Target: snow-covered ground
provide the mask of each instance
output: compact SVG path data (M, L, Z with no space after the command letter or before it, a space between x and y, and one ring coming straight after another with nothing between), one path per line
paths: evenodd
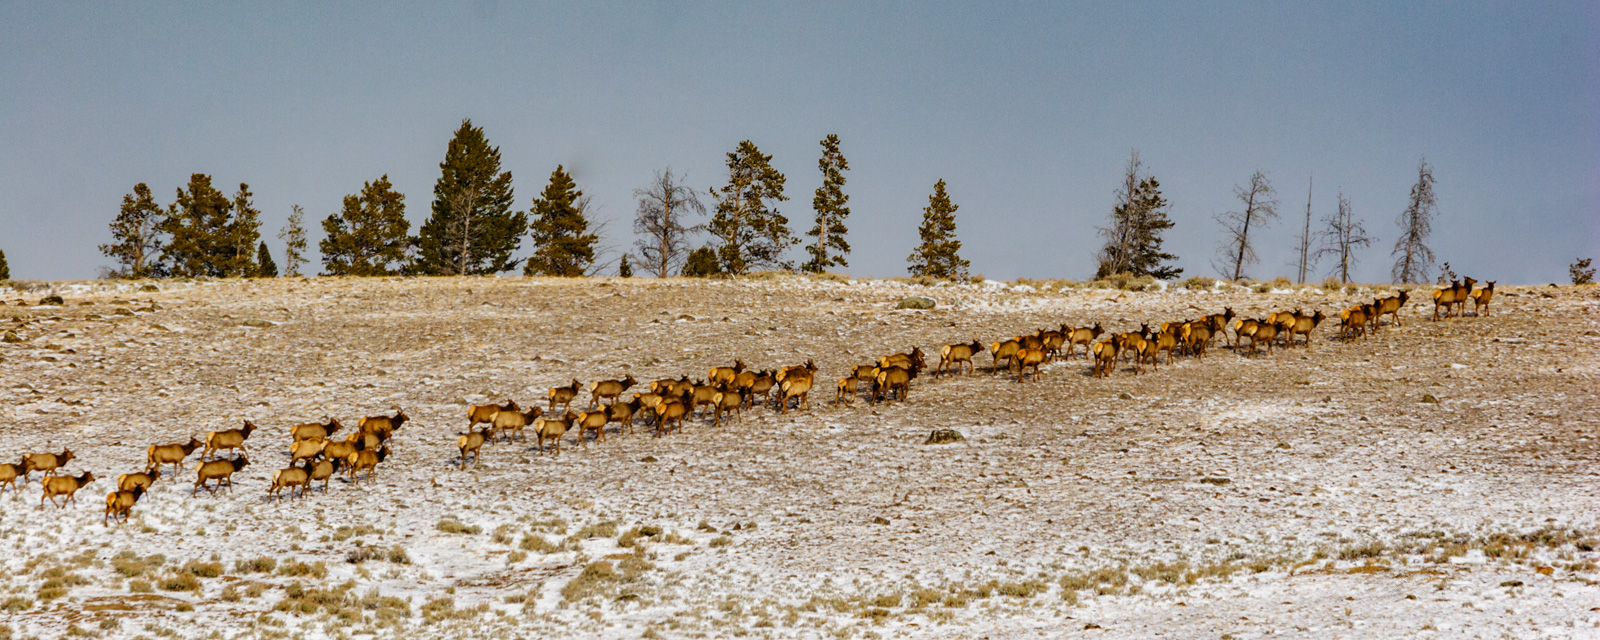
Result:
M1097 380L1083 358L1048 364L1037 384L989 374L984 353L977 375L914 380L908 404L832 406L832 380L872 357L920 346L936 362L939 345L1098 322L1115 331L1223 310L1254 316L1292 307L1336 313L1358 298L1314 289L1129 292L994 284L922 287L903 282L786 277L748 280L332 279L166 283L156 293L131 285L61 285L66 307L37 306L44 290L0 294L0 331L16 337L0 345L0 460L71 447L67 474L95 473L72 507L39 509L39 474L0 502L0 638L115 637L676 637L1179 638L1600 637L1600 446L1594 417L1600 407L1600 288L1502 288L1491 315L1430 322L1420 300L1369 340L1335 341L1336 320L1319 327L1312 346L1249 357L1222 348L1136 376L1128 366ZM465 429L467 405L506 398L543 405L546 389L573 379L698 377L737 358L762 369L814 360L821 368L809 410L780 415L762 406L721 429L697 418L681 433L655 439L648 428L581 446L570 434L557 457L524 443L488 445L481 464L459 470L454 435ZM334 416L346 422L403 407L410 417L371 485L335 479L328 493L275 503L265 493L273 471L287 465L288 426ZM156 484L124 526L102 526L103 499L119 474L144 469L145 447L237 426L247 417L259 425L234 491L191 496L194 460ZM893 309L908 294L938 300L932 311ZM930 430L950 428L965 441L924 445Z

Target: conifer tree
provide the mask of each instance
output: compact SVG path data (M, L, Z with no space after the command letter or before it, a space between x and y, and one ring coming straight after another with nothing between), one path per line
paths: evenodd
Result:
M629 260L629 255L625 253L621 256L618 271L618 276L624 278L629 278L633 277L633 270Z
M225 244L221 269L226 277L255 277L260 266L255 255L260 238L260 229L259 210L255 208L248 185L241 183L233 199L231 216L224 234Z
M115 276L127 278L144 278L162 275L161 254L163 244L160 236L159 227L163 219L163 209L155 200L146 183L139 183L134 188L134 192L124 196L120 212L110 225L113 242L98 246L101 252L117 261L120 267L113 272Z
M232 204L224 194L212 187L210 176L197 173L192 175L187 187L178 189L175 202L157 228L169 237L165 251L172 275L188 277L227 277L228 267L236 256L231 243Z
M10 279L10 273L9 268L4 251L0 249L0 281L5 281Z
M271 278L275 278L279 276L278 267L271 256L266 242L262 240L256 252L258 261L258 266L254 277Z
M688 277L710 277L720 275L721 271L716 250L709 246L704 246L691 251L688 255L681 275Z
M849 169L847 161L839 149L839 140L837 134L829 134L821 143L824 152L817 165L823 176L823 185L816 190L813 205L816 215L814 228L806 234L817 239L807 250L811 257L801 268L806 272L821 273L833 266L848 267L846 256L851 249L844 236L849 231L844 223L850 212L847 205L849 197L842 191L845 180L843 172Z
M936 183L933 194L929 196L929 204L924 210L924 218L919 230L921 243L907 259L911 264L908 270L913 276L926 276L944 279L965 279L970 262L959 257L961 242L956 239L956 224L954 215L959 206L952 203L946 192L946 183L941 179Z
M305 256L308 245L304 225L304 210L298 205L293 205L291 213L285 226L277 236L285 242L285 275L289 277L296 277L301 275L300 266L308 261Z
M382 276L396 273L406 256L410 223L405 217L405 196L394 190L386 174L376 180L364 183L360 193L345 195L341 212L327 217L321 224L327 236L319 244L325 274L343 276Z
M772 156L762 154L751 141L741 141L735 151L727 154L728 184L711 194L719 200L708 230L719 240L718 254L720 271L733 275L743 275L752 269L767 268L790 270L793 264L784 259L784 251L799 242L790 232L786 218L772 205L789 199L782 194L786 178L769 164Z
M584 211L587 200L563 166L558 165L541 197L535 199L531 211L531 237L535 246L535 253L526 263L523 275L538 275L575 277L584 276L594 260L594 246L598 239L596 234L589 233Z
M1431 167L1424 158L1418 167L1418 180L1411 190L1408 206L1396 222L1402 230L1391 254L1397 258L1391 273L1393 281L1400 283L1426 283L1435 255L1425 243L1431 232L1431 221L1437 214L1433 177Z
M1098 230L1106 242L1097 256L1096 280L1120 273L1170 280L1179 277L1183 270L1164 263L1177 257L1162 251L1163 233L1175 225L1168 217L1169 203L1162 197L1159 183L1154 177L1142 174L1142 163L1136 150L1129 160L1123 183L1116 192L1117 202L1110 216L1109 225Z
M450 142L435 186L432 213L413 240L417 255L406 270L423 275L493 274L513 269L519 261L512 257L528 227L524 212L511 210L514 200L511 172L500 171L501 159L498 148L490 146L481 127L473 127L470 120L464 120Z

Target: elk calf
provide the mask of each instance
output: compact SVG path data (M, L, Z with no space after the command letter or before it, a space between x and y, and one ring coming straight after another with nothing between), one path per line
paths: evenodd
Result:
M124 490L115 490L109 493L106 498L106 508L102 526L109 526L109 522L125 523L128 519L131 509L147 490L143 486Z
M302 496L309 483L309 472L304 468L292 466L278 470L274 473L271 484L267 491L277 500L282 501L281 490L285 488L290 488L290 499L296 498L296 487Z
M963 362L971 371L975 371L975 366L972 360L973 356L981 352L984 347L982 343L976 339L969 343L947 345L941 349L941 360L937 372L939 374L944 374L946 366L953 365L957 374L961 373Z
M581 384L577 379L573 379L570 385L550 388L549 393L549 406L548 411L552 413L558 404L563 406L564 410L570 410L570 404L575 398L581 388Z
M195 495L198 489L203 487L208 489L208 493L214 494L225 482L231 491L232 485L230 476L249 465L249 460L243 456L231 459L206 461L197 464L195 468L197 472L197 479L191 492L191 496ZM215 479L217 485L213 487L208 484Z
M539 452L544 454L544 441L549 440L554 440L554 452L558 455L561 438L571 427L573 416L569 410L561 416L547 415L536 420L534 426L535 434L538 440Z
M460 469L465 470L467 459L470 453L477 461L481 461L481 449L484 444L493 434L493 427L486 427L481 430L474 431L470 430L466 433L458 435L457 441L460 452Z
M59 508L64 508L66 504L75 502L75 493L84 486L94 481L93 472L86 471L78 476L55 476L42 479L43 491L40 503L41 509L46 499ZM57 504L56 496L66 496L66 501Z
M621 380L607 380L597 381L590 384L591 396L590 408L594 408L603 400L610 399L614 402L616 398L628 389L636 384L636 380L630 374Z

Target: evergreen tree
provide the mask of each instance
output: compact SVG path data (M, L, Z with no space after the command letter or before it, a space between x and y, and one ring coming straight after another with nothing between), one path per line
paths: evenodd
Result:
M258 261L258 265L255 276L265 278L275 278L279 276L278 267L271 256L266 242L263 239L260 243L256 253Z
M395 274L406 255L410 223L405 217L405 196L394 190L386 174L374 181L364 183L360 193L345 195L341 212L327 217L321 224L327 236L319 244L325 273L338 276L378 276Z
M843 173L850 167L839 149L839 140L837 134L829 134L821 143L824 152L817 165L823 176L823 184L815 192L813 206L816 213L815 227L806 234L818 239L806 249L812 258L801 268L807 272L822 273L832 266L849 267L845 256L851 251L845 235L848 231L844 223L850 212L847 204L849 197L842 191L845 180Z
M689 234L703 230L705 225L685 225L684 220L691 213L705 215L705 207L692 189L679 178L675 179L669 166L665 173L658 173L648 188L635 190L634 195L640 200L633 229L643 237L635 243L642 260L641 268L657 277L670 277L679 269L689 251L687 240Z
M197 173L192 175L186 189L178 189L175 202L158 225L158 230L168 235L169 239L165 251L172 275L190 277L224 277L231 274L226 269L236 255L231 243L232 204L224 194L212 187L210 176Z
M594 245L598 239L597 235L589 233L584 211L587 201L563 166L558 165L541 197L535 199L531 211L531 237L535 246L535 253L526 263L523 275L538 275L576 277L584 276L594 260Z
M241 183L233 199L231 216L224 234L225 242L222 269L226 277L257 277L259 266L255 253L260 239L260 229L259 210L254 207L251 192L247 184Z
M300 266L308 261L305 256L308 245L303 224L304 210L298 205L293 205L292 210L285 227L281 230L278 237L286 243L285 256L286 276L292 277L301 276Z
M406 270L423 275L493 274L513 269L519 261L511 257L520 246L520 238L527 229L527 219L523 212L511 210L514 200L511 172L500 171L501 159L498 148L490 146L481 128L473 127L470 120L464 120L450 142L435 186L432 213L413 240L417 255Z
M618 271L618 276L624 278L629 278L633 277L633 270L630 263L628 254L625 253L621 256Z
M792 269L792 263L783 259L783 252L800 241L790 233L786 218L772 205L789 199L782 194L786 178L769 164L772 156L762 154L751 141L741 141L735 151L726 155L730 182L712 195L720 198L708 229L720 242L718 253L721 271L733 275L742 275L754 268Z
M163 218L163 209L155 200L146 183L139 183L134 188L134 192L124 196L120 212L110 225L113 243L98 246L101 252L117 261L120 267L112 273L118 277L133 278L144 278L162 275L161 252L163 245L158 228Z
M4 251L0 249L0 281L5 281L10 279L10 273L9 268Z
M941 179L936 183L933 194L929 196L929 204L924 210L924 219L919 229L921 243L907 259L912 265L907 269L913 276L927 276L944 279L965 279L970 262L959 257L961 242L956 239L956 225L954 215L959 206L952 203L946 192L946 183Z
M1426 283L1435 255L1425 243L1431 232L1431 221L1437 213L1433 179L1431 168L1424 157L1419 166L1417 183L1412 187L1408 206L1396 222L1402 230L1391 255L1397 256L1391 275L1394 281L1400 283Z
M1102 279L1118 273L1127 273L1140 276L1147 275L1166 281L1180 276L1183 270L1164 263L1177 257L1161 251L1164 231L1174 226L1168 217L1169 203L1162 197L1159 182L1151 176L1142 174L1142 163L1136 150L1129 161L1122 186L1116 191L1117 201L1111 213L1108 226L1097 231L1107 241L1096 257L1097 263L1096 279Z
M681 274L687 277L712 277L721 273L716 250L709 246L704 246L691 251L688 255Z

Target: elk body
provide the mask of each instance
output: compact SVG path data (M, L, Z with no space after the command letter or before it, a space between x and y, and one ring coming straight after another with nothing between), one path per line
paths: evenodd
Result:
M555 408L558 404L563 406L564 410L570 410L570 404L575 399L581 388L581 384L577 379L573 379L570 385L550 388L549 393L549 406L548 411L553 412Z
M26 483L26 476L33 468L31 460L28 456L23 456L18 463L10 463L0 464L0 485L10 486L15 494L18 490L15 484L16 478L22 477Z
M1091 346L1098 337L1104 332L1100 323L1096 323L1093 327L1087 327L1072 329L1068 334L1068 340L1067 349L1069 358L1075 355L1075 345L1084 345L1086 357L1092 355Z
M984 348L982 343L976 339L971 342L964 344L955 344L947 345L941 349L941 360L937 372L939 374L944 374L946 366L953 365L956 373L961 373L963 362L971 371L975 371L975 366L972 360L973 356L981 352Z
M637 383L631 374L620 380L609 380L597 381L590 384L591 396L591 408L596 407L601 401L609 399L613 401L629 388Z
M609 423L609 418L605 410L602 408L598 410L586 411L579 413L575 421L575 425L579 430L578 439L581 446L586 447L586 434L590 431L596 432L596 441L604 441L606 436L604 426Z
M1474 291L1470 294L1470 298L1474 305L1474 313L1478 316L1487 316L1493 296L1496 281L1489 281L1486 287Z
M291 465L303 460L312 460L322 455L329 442L324 439L319 438L295 441L290 445Z
M912 378L912 372L906 368L898 367L879 368L874 384L872 399L873 404L887 400L891 394L898 394L898 398L901 402L905 402L908 394L909 383Z
M467 459L470 453L477 460L481 460L481 448L493 434L493 427L486 427L481 430L470 430L466 433L458 435L457 441L460 452L460 469L465 470Z
M1000 363L1003 361L1007 362L1008 366L1022 348L1021 342L1016 339L1010 339L993 343L990 347L992 359L991 372L992 376L1000 370Z
M676 424L679 432L683 431L683 417L688 414L689 409L682 400L673 398L666 398L655 407L656 416L656 436L658 437L665 432L670 432L672 424Z
M1096 377L1108 377L1116 365L1118 354L1118 341L1114 339L1107 339L1093 344L1091 351L1094 358L1094 364L1092 375Z
M60 468L69 463L74 457L73 452L65 447L61 453L28 453L23 455L25 465L32 468L23 471L24 483L27 483L27 474L34 470L43 471L46 477L54 476Z
M779 405L780 413L785 413L790 399L796 399L796 410L809 409L808 397L813 383L813 376L808 373L807 375L801 375L791 374L780 383L780 394Z
M42 479L43 492L40 503L41 509L46 499L59 508L64 508L66 504L75 502L75 493L84 486L94 481L93 472L86 471L78 476L57 476L47 477ZM66 496L66 501L59 503L55 500L59 496Z
M148 448L147 453L148 470L159 471L159 466L172 464L174 476L178 471L179 467L187 456L204 444L200 439L191 437L190 441L186 443L159 445L153 445Z
M1046 352L1042 348L1027 348L1020 350L1013 359L1013 369L1016 374L1018 383L1023 382L1025 374L1030 367L1033 371L1032 378L1036 381L1040 374L1040 367L1046 356Z
M337 419L329 418L325 423L311 423L292 426L290 432L292 439L297 442L305 440L326 439L343 427Z
M490 404L482 405L475 405L469 408L468 416L469 422L468 428L470 429L481 423L492 423L499 412L506 411L519 411L518 405L512 400L508 399L503 405Z
M149 490L152 486L160 477L159 472L154 473L148 472L138 472L134 473L122 474L116 478L116 485L118 490L127 491L138 488L145 490Z
M637 394L632 400L625 402L615 402L605 410L609 421L617 423L619 435L633 431L633 416L640 412L643 407L643 402Z
M543 413L543 409L536 407L532 407L524 413L513 409L501 409L492 420L492 435L505 434L507 442L523 438L523 430Z
M359 474L363 471L367 472L366 479L369 484L374 480L377 465L385 460L389 453L388 445L383 445L375 450L364 450L353 453L347 458L348 466L348 471L352 484L359 483Z
M1399 314L1406 304L1409 298L1409 292L1402 291L1395 296L1383 299L1375 304L1375 310L1376 318L1380 318L1384 315L1392 315L1394 326L1401 326Z
M134 487L130 489L121 489L110 492L106 498L106 508L102 526L108 526L110 522L126 523L132 508L147 490L143 487Z
M206 437L204 450L201 456L215 459L217 451L231 451L235 449L247 453L244 443L257 427L251 421L245 420L241 428L209 432Z
M376 436L355 432L343 440L330 441L325 444L323 451L324 460L330 461L330 465L336 468L348 459L349 455L366 447L365 439L369 436L376 440Z
M836 391L835 405L843 403L853 405L854 399L858 392L860 379L854 375L842 378L837 382Z
M720 427L721 419L725 413L732 413L738 419L742 420L742 407L745 400L739 391L731 389L726 389L717 393L713 398L714 420L714 426Z
M733 367L716 367L709 370L708 377L709 383L714 385L731 383L739 374L745 370L745 364L737 358Z
M306 467L308 474L308 489L310 484L320 480L324 482L324 493L326 493L332 476L336 470L336 459L329 458L325 458L318 461L314 464L307 462Z
M274 472L271 484L267 491L277 500L282 500L281 490L285 488L290 489L290 499L296 498L296 488L298 488L302 497L310 479L310 475L306 468L291 466Z
M1294 336L1305 335L1305 346L1309 348L1311 341L1311 333L1320 323L1325 317L1321 310L1317 310L1315 313L1309 316L1303 315L1297 315L1290 333L1288 336L1289 346L1293 346L1294 342Z
M554 452L558 455L561 438L571 427L573 416L569 410L561 416L547 415L536 420L534 426L535 434L538 440L539 452L544 453L544 444L546 440L554 440Z
M389 441L392 437L394 432L403 426L410 419L402 408L393 417L382 415L363 417L358 421L357 430L362 433L375 435L383 442Z
M191 496L195 495L198 489L203 487L208 489L208 493L213 494L226 483L231 492L232 484L230 476L249 465L249 460L243 456L231 459L204 461L198 464L195 468L197 472L197 479L191 492ZM214 487L208 485L213 480L217 482Z

